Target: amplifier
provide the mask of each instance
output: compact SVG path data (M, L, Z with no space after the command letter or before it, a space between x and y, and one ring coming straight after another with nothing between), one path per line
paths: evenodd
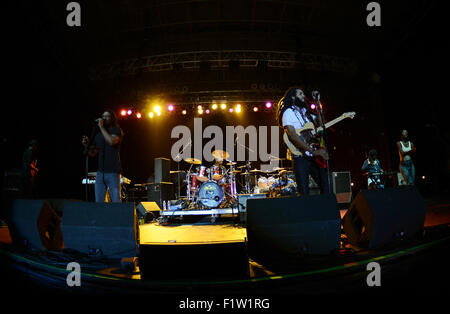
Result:
M243 223L246 219L247 204L247 200L250 198L265 198L268 196L265 194L239 194L238 197L238 209L241 223L242 221Z
M149 183L147 186L148 201L150 202L152 201L157 203L160 208L163 208L163 201L167 201L175 199L174 198L174 184L170 182L162 182L160 183Z
M338 203L350 203L351 201L352 195L351 180L351 176L349 171L344 171L346 172L332 172L332 182L333 192L336 196L336 199Z
M171 178L170 177L170 159L162 158L155 158L154 160L155 174L155 183L159 183L170 182Z

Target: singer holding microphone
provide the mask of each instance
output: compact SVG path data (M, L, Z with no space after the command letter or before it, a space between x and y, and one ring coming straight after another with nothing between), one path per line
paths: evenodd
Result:
M327 152L324 148L315 149L303 138L295 131L304 127L306 123L311 122L317 127L321 125L321 120L320 115L315 115L308 111L305 99L305 93L299 88L293 87L288 89L278 104L278 122L287 134L289 139L303 154L299 155L291 154L294 164L294 168L298 192L302 195L309 195L309 174L321 188L322 193L330 193L328 174L326 169L320 166L316 161L318 157L326 161L329 157Z
M105 198L106 190L109 189L112 202L121 202L121 193L120 176L121 172L120 149L123 136L123 132L118 125L116 120L116 116L112 110L106 110L102 115L102 117L96 120L96 134L91 142L87 136L83 136L82 141L83 146L87 149L88 154L92 157L98 154L98 167L96 175L95 190L95 198L96 202L103 202Z

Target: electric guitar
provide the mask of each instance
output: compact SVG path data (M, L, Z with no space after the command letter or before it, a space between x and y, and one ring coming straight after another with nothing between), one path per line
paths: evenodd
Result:
M316 128L312 122L307 122L303 127L299 129L295 129L296 134L301 137L303 141L305 141L308 145L313 146L316 150L321 145L320 142L324 142L317 136L322 132L323 128L322 127ZM290 140L286 131L285 130L283 137L284 142L294 156L302 156L304 152L295 146ZM325 128L328 128L341 121L347 118L353 119L357 113L354 112L349 112L341 114L341 116L325 124Z
M35 160L30 163L30 172L31 178L30 176L31 181L34 181L35 178L39 170L38 171L37 164L37 160Z

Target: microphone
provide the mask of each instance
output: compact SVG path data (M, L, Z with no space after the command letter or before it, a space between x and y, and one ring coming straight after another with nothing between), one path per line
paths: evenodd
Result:
M101 120L104 120L101 118L96 119L94 122L97 123Z
M318 91L313 91L312 94L313 99L318 100L320 97L320 95Z

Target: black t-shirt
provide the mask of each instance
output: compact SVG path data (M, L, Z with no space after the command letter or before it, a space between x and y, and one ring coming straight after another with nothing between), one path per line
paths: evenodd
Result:
M98 170L96 171L107 173L121 173L121 167L120 156L119 152L122 139L115 145L111 146L107 144L101 132L99 132L95 137L94 141L96 146L98 150ZM122 130L118 126L114 126L106 130L109 134L118 136L122 136Z

